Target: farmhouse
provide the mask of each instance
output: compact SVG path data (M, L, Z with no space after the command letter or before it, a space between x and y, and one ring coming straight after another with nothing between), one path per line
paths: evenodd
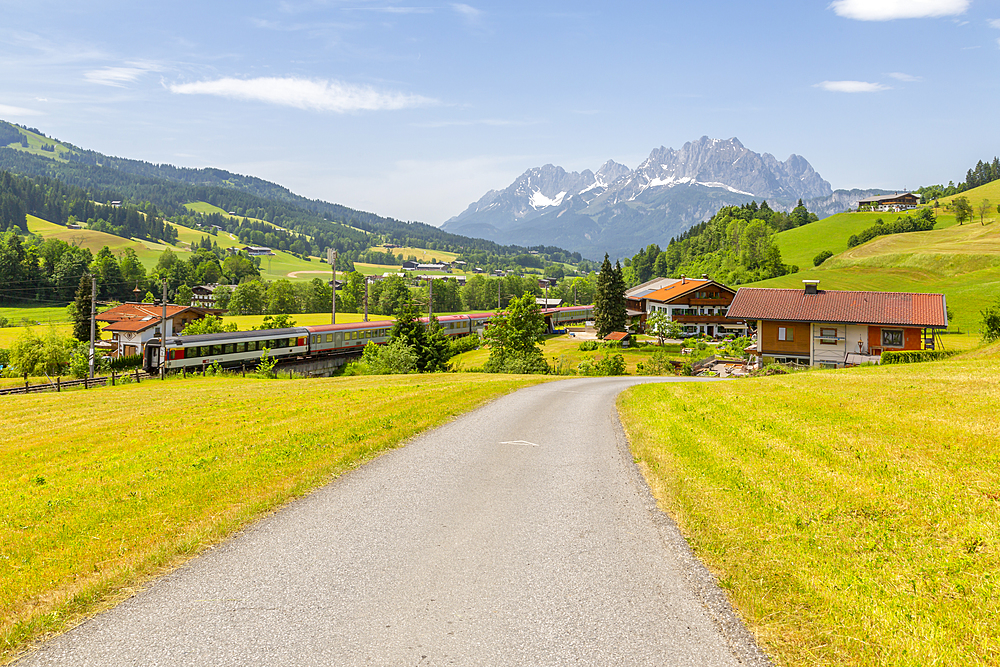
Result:
M261 256L270 256L274 255L273 251L269 247L255 246L246 246L241 249L250 257Z
M745 324L727 318L727 311L736 292L732 289L703 275L703 279L692 279L685 276L664 287L638 297L631 297L633 305L638 299L643 303L644 309L643 322L651 315L658 313L665 313L670 320L681 324L686 333L719 336L730 334L742 334L746 328ZM631 308L628 296L626 299L627 311Z
M147 341L159 335L160 321L164 310L161 304L128 302L112 308L96 316L97 321L110 323L102 329L112 334L112 343L116 351L114 356L124 356L141 353L144 345ZM166 309L166 335L170 336L180 332L190 323L211 314L217 315L226 311L213 308L167 304Z
M739 288L726 317L757 327L757 343L749 349L764 362L797 363L833 368L855 365L868 361L877 361L885 350L917 350L934 348L934 330L948 327L947 311L944 294L818 290L818 280L804 280L804 289Z
M904 193L900 194L886 195L860 199L858 203L858 210L868 210L882 212L898 212L915 208L919 204L920 196L910 193Z

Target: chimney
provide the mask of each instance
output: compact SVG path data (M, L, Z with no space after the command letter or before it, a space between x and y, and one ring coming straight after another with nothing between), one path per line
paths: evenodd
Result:
M811 294L814 295L818 293L818 285L820 281L815 279L809 280L807 279L802 281L804 284L804 294L809 295Z
M708 274L707 273L703 273L702 275L702 279L704 280L708 280L709 278Z
M686 276L682 274L681 279L681 281L682 285L686 284Z

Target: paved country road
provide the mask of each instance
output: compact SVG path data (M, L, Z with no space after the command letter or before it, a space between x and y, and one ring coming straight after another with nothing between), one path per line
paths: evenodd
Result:
M259 522L106 613L43 645L18 665L244 666L249 665L768 665L703 567L694 559L672 523L658 509L630 456L614 407L615 396L640 378L595 378L560 381L524 389L496 401L375 460Z

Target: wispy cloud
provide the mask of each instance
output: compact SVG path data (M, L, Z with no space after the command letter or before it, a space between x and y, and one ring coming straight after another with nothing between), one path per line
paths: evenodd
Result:
M866 93L877 92L889 89L889 87L879 83L866 82L862 81L851 81L824 81L813 85L824 90L832 92L855 93Z
M882 21L907 18L922 18L961 15L968 9L971 0L834 0L830 6L837 14L846 18L868 21Z
M888 76L899 81L904 82L918 82L923 79L920 77L899 72L893 72L888 74Z
M7 117L30 116L42 115L42 112L37 111L25 108L0 104L0 115Z
M483 13L482 11L469 5L462 3L453 3L451 6L453 10L470 22L477 22L481 17Z
M256 101L302 109L342 113L355 111L394 110L439 104L437 100L421 96L390 91L382 91L366 86L361 86L334 81L305 79L292 77L284 78L267 77L250 79L223 78L218 80L169 85L170 91L179 94L205 94L243 100Z
M988 21L988 23L992 28L1000 29L1000 19L992 19Z
M154 65L140 65L136 66L117 67L111 66L85 72L84 77L87 81L95 84L118 87L123 87L128 83L135 81L144 74L151 71L159 71L158 67Z

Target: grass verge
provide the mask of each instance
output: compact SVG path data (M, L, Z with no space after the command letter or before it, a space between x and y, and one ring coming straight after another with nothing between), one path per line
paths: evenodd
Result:
M901 366L813 372L737 382L638 386L621 395L618 406L635 455L663 509L674 517L697 554L716 574L734 604L777 664L787 665L1000 665L1000 480L1000 360L992 356Z
M3 397L4 426L0 457L0 659L8 659L44 634L64 630L82 617L125 595L147 578L188 558L267 512L421 432L499 396L545 378L440 374L436 375L273 381L230 378L174 379L83 392Z

